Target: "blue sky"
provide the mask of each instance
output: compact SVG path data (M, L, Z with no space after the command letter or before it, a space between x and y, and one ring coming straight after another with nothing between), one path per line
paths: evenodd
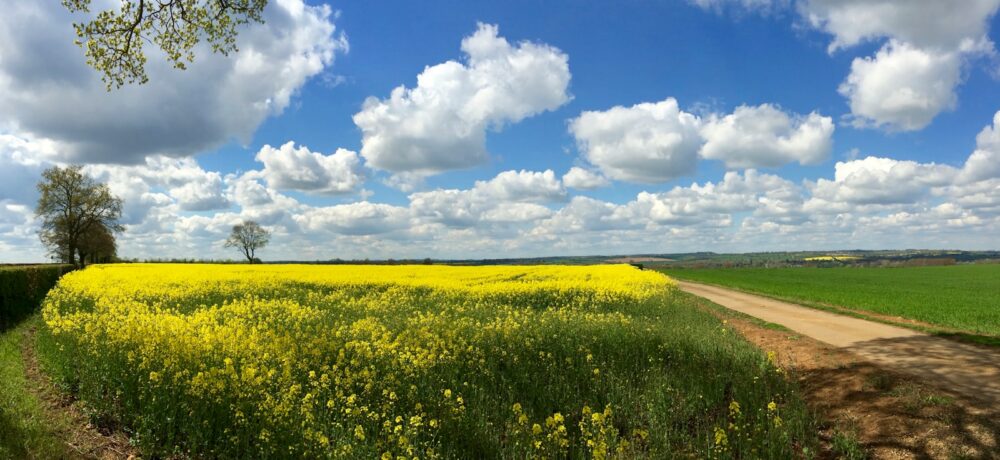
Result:
M551 44L568 54L573 78L569 89L574 99L558 109L530 118L489 136L486 143L494 161L479 168L436 176L428 184L448 188L464 188L474 181L508 169L567 170L576 161L574 140L566 128L566 121L580 112L675 97L685 108L700 105L726 111L743 104L775 103L798 113L820 112L837 119L851 110L836 89L848 71L852 59L872 54L880 46L871 43L831 55L826 51L830 35L796 26L800 19L790 10L763 15L732 8L718 15L682 1L650 2L429 2L421 5L399 1L331 4L341 12L338 23L348 35L351 48L329 72L346 80L333 89L320 78L305 83L299 106L262 124L248 150L237 144L221 150L222 155L206 155L200 163L213 169L254 168L252 153L263 144L280 144L292 139L321 152L343 147L359 151L361 137L351 118L368 96L385 97L396 85L411 87L425 66L460 58L459 39L473 33L478 22L500 25L502 35L513 41L528 40ZM960 166L974 147L976 135L1000 107L1000 92L988 66L970 66L963 87L958 91L959 108L939 114L934 123L917 133L888 133L878 130L839 130L830 160L814 167L791 165L775 170L788 179L829 175L834 161L845 159L852 149L871 154ZM666 182L661 188L719 179L726 169L704 162L695 175ZM623 183L588 194L603 199L626 200L647 187ZM406 195L376 182L369 186L388 202L405 205ZM996 39L997 27L990 27L990 37Z
M168 68L150 47L150 84L107 93L72 43L71 16L56 5L38 6L0 0L7 13L0 21L0 143L0 261L42 260L47 255L36 239L31 185L41 170L54 164L80 163L125 198L127 231L121 238L121 255L132 257L233 257L220 244L231 224L251 217L276 232L270 258L391 257L457 257L905 247L993 249L1000 224L1000 61L996 52L998 0L975 0L960 11L933 1L727 0L596 2L332 2L271 1L265 23L241 34L241 53L229 59L206 52L185 73ZM574 167L591 182L565 176ZM398 101L389 95L404 86Z

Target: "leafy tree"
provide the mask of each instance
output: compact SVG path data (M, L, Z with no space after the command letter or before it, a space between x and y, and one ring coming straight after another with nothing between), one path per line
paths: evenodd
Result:
M249 263L260 263L260 260L255 257L255 251L264 247L269 243L270 237L270 232L262 227L257 222L250 220L246 220L239 224L235 225L225 243L225 247L234 247L241 251L247 259Z
M78 251L81 261L85 261L89 260L90 263L100 263L111 262L116 258L117 250L117 246L115 238L112 232L106 227L102 225L98 225L90 228L82 237Z
M35 213L42 223L39 235L41 240L56 258L66 263L83 266L88 252L99 247L106 247L106 243L97 244L99 240L110 237L113 245L113 233L123 231L124 227L119 222L122 210L122 200L111 193L107 185L96 181L83 173L81 166L71 166L63 168L55 166L44 171L42 175L43 179L37 186L40 196Z
M88 64L103 73L102 78L109 90L127 83L146 83L148 79L145 70L146 56L143 51L144 41L158 46L175 68L184 69L194 58L194 47L204 39L215 52L225 55L237 50L236 41L238 27L251 22L262 23L261 13L269 0L121 0L121 8L101 11L88 22L73 24L78 38L75 42L85 49ZM88 13L93 0L62 0L63 5L72 12Z

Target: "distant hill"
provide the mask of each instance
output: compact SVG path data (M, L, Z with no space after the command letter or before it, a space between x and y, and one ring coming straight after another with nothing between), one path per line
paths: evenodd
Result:
M850 265L873 266L916 265L942 265L962 263L1000 263L1000 251L973 251L908 249L904 250L855 250L725 253L705 252L563 256L522 258L468 259L373 259L353 260L339 259L306 261L300 260L276 260L262 262L272 264L373 264L382 265L411 264L480 265L525 265L556 264L575 265L621 263L637 264L646 267L669 267L688 268L711 267L771 267L794 266L839 266ZM134 259L125 261L160 263L242 263L238 261L182 259L143 260Z

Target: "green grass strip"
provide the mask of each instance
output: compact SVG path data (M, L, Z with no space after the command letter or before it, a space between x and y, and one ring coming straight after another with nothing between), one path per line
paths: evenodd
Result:
M54 434L53 427L58 425L58 421L51 418L45 411L42 403L30 389L32 384L27 375L22 353L23 342L29 338L28 330L41 322L36 315L12 329L0 333L0 459L33 459L66 458L72 456L65 450L65 444Z
M718 269L666 269L661 271L678 279L717 285L797 303L810 307L911 328L934 334L987 345L1000 345L1000 265L995 264L934 267L877 268L846 267L842 268L740 268ZM917 325L903 321L895 321L884 316L894 316L922 322L927 325Z

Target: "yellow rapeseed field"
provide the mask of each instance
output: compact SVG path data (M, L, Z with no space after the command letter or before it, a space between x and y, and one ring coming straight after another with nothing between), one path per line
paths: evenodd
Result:
M810 444L804 433L808 419L780 370L709 315L674 300L672 281L662 275L625 266L507 266L499 267L119 264L96 266L65 276L44 302L43 315L47 330L39 339L45 366L99 415L121 422L149 455L275 458L559 458L662 457L666 452L718 457L751 455L778 458Z
M823 256L806 257L802 260L809 261L849 261L861 259L862 258L858 256L842 255L827 255Z

